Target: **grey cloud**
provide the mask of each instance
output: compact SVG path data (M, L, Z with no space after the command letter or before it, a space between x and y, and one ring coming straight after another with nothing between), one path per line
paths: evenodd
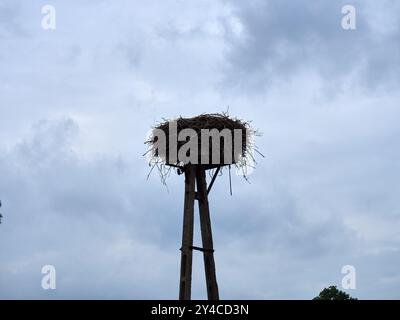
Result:
M54 121L42 121L34 126L31 138L15 146L11 151L3 153L0 159L1 192L5 217L0 236L1 242L10 244L1 250L2 271L0 297L5 298L16 298L50 297L40 288L41 266L54 263L59 273L60 292L51 297L67 298L112 297L150 298L152 293L146 290L140 279L151 277L152 281L164 274L162 268L175 268L171 253L176 250L161 249L160 245L165 241L165 236L160 232L164 219L158 219L153 213L163 210L159 204L140 199L139 190L148 189L143 175L143 188L135 182L136 173L120 159L106 156L91 160L80 159L72 148L73 137L79 133L79 126L71 118ZM153 256L163 257L165 264L153 269L151 273L146 272ZM165 286L165 294L169 285L159 278L161 287ZM168 239L172 237L171 243L177 243L177 237L169 235ZM96 293L99 286L105 289L103 294ZM119 285L117 292L105 293ZM77 296L76 287L82 292ZM121 272L125 275L113 276ZM178 234L176 229L172 234Z
M23 35L27 32L20 26L22 25L21 20L19 6L16 6L14 2L10 1L2 1L0 4L0 39L10 37Z
M265 134L256 141L266 158L260 160L249 184L233 175L233 197L230 197L227 174L218 179L210 196L219 284L223 298L312 298L323 287L341 282L341 266L354 263L358 273L358 290L350 293L361 298L398 298L399 213L397 201L399 190L398 141L397 48L398 20L395 14L399 7L393 2L358 1L358 31L345 33L340 27L340 1L201 2L201 7L188 2L100 2L55 2L59 18L57 31L48 34L39 28L40 13L36 4L30 2L18 8L11 0L7 5L15 16L0 23L7 35L1 43L0 110L0 196L4 218L0 230L0 298L177 298L183 188L182 176L171 175L166 190L155 172L146 180L149 169L143 157L146 131L161 118L225 110L228 104L231 115L254 121L253 125ZM58 272L58 289L53 293L40 289L40 268L45 264L54 264ZM205 298L202 256L195 254L193 292L195 298ZM21 37L12 32L11 18L21 27L30 29L29 37ZM319 98L324 88L329 87L333 94ZM241 85L231 90L227 79ZM196 231L196 245L202 244ZM216 85L225 77L224 87Z
M359 83L371 89L391 87L393 82L398 83L399 43L393 40L399 38L399 26L387 26L383 20L377 27L375 12L382 12L391 17L399 13L400 8L391 1L377 3L370 1L353 1L357 14L357 30L346 31L341 28L341 8L347 1L315 1L308 3L301 1L255 1L250 4L238 3L236 13L245 28L245 40L232 42L229 55L228 82L235 84L252 84L258 87L292 79L302 72L316 72L322 76L327 85L338 91L349 78L355 83Z

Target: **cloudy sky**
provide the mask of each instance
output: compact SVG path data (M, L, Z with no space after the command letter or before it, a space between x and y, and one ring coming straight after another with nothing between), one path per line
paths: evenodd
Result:
M400 191L399 137L400 53L400 5L397 1L267 0L263 1L185 0L131 1L126 0L38 1L0 0L0 194L3 222L0 226L0 298L45 298L176 299L178 294L183 193L183 176L171 175L166 189L155 171L146 181L149 168L142 155L146 150L143 142L150 127L163 118L229 110L230 114L252 122L263 134L256 142L267 158L261 158L248 183L241 177L233 175L233 196L230 196L227 173L217 180L210 198L220 296L227 299L310 299L326 286L335 285L341 288L343 265L353 265L356 270L356 290L346 290L353 296L364 299L400 298L400 208L398 202ZM205 299L206 293L201 254L194 252L193 298ZM48 3L56 8L56 30L43 30L41 9ZM55 265L57 290L42 290L43 265ZM356 7L356 30L342 29L342 7L347 4ZM198 231L194 242L201 245Z

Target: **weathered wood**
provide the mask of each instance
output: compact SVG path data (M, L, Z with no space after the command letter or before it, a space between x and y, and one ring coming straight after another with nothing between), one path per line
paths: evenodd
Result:
M185 191L184 206L183 229L182 236L181 259L180 285L179 296L179 300L190 300L191 298L192 263L192 255L194 219L194 207L195 189L196 167L195 165L188 165L185 169Z
M207 189L207 194L209 194L209 192L210 192L213 185L215 181L215 179L216 179L221 168L221 166L219 166L215 172L209 185Z
M219 300L218 286L217 284L215 268L215 264L213 252L213 244L211 224L208 199L207 192L207 188L205 170L204 166L198 165L196 169L197 192L199 207L200 221L202 237L202 242L203 248L206 248L208 250L204 251L203 250L205 271L207 290L208 300Z
M195 246L190 247L194 250L195 250L203 252L208 251L212 252L215 250L211 249L203 248Z

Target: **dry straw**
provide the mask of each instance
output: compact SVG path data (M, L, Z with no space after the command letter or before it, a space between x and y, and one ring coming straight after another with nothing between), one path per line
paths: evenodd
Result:
M232 153L231 161L229 163L224 157L224 144L225 140L221 138L220 149L220 160L218 165L211 165L212 161L211 157L212 153L212 146L209 142L210 152L209 165L205 165L206 169L211 169L233 164L239 169L245 170L246 166L253 166L256 164L253 152L254 151L262 155L258 150L254 143L254 137L260 134L250 126L250 123L239 119L230 117L227 113L216 113L212 114L203 114L190 118L185 118L181 117L171 120L165 119L153 127L149 139L144 143L149 147L145 154L148 158L149 164L152 167L150 173L156 167L160 173L163 184L173 168L177 169L180 174L185 165L181 162L177 161L171 161L171 157L169 147L169 134L170 124L172 121L176 122L177 134L184 129L193 129L196 133L198 138L199 164L201 159L201 129L207 129L209 130L216 129L220 131L227 128L231 133L233 146L235 143L235 138L234 129L241 129L241 147L235 149L231 147ZM166 147L165 152L161 152L156 147L156 135L154 134L156 129L161 130L166 134ZM184 145L188 141L178 141L177 144L177 149ZM178 136L171 137L176 141Z

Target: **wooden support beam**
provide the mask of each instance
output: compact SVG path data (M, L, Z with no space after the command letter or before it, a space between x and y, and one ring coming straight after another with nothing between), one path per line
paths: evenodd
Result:
M185 169L185 191L184 206L183 229L182 236L181 259L180 284L179 297L180 300L190 300L191 298L192 263L192 255L194 219L194 209L195 189L196 167L197 166L189 164Z
M210 192L213 185L215 181L215 179L216 179L221 168L220 165L216 170L209 185L207 189L207 194L209 194L209 192Z
M208 194L206 180L205 168L199 164L196 169L197 193L199 207L200 221L202 237L202 246L208 250L203 250L205 271L207 290L208 300L219 300L218 286L216 278L213 243L210 215L209 211Z
M191 249L203 252L208 252L206 251L214 252L214 249L210 249L198 247L196 246L192 246Z

